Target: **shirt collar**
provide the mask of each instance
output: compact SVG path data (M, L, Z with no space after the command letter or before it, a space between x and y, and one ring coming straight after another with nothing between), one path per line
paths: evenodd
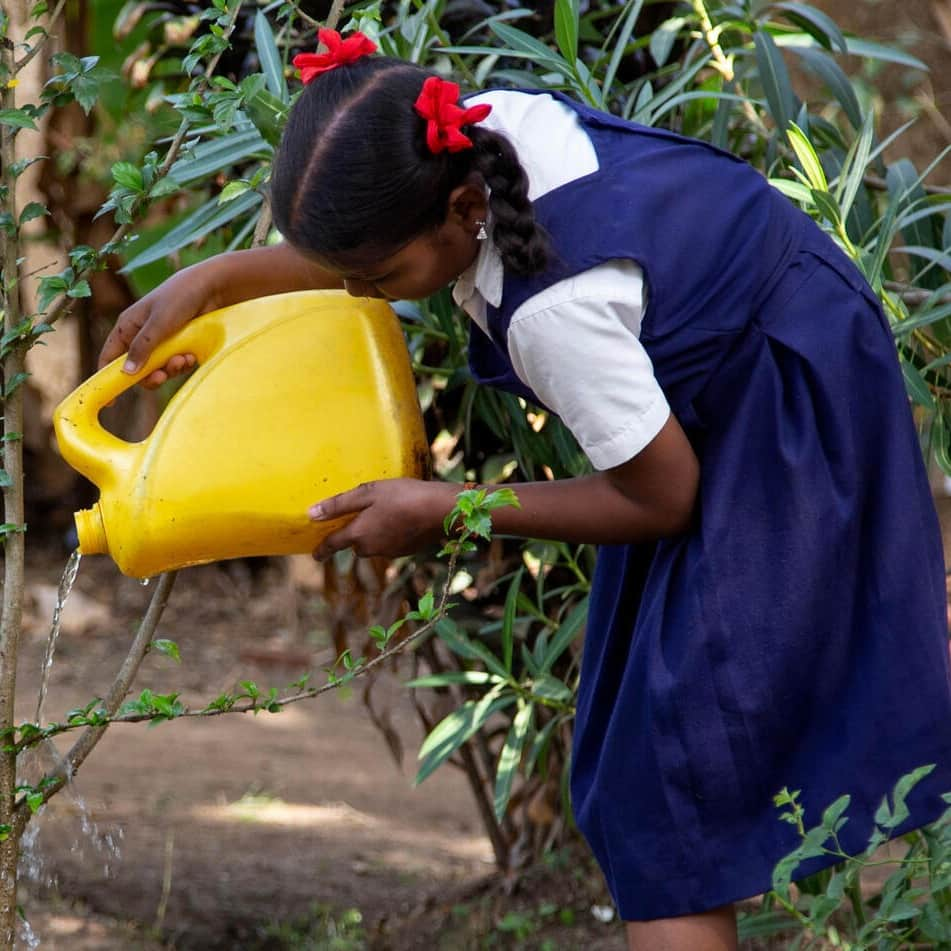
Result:
M477 292L490 305L497 308L501 305L504 276L504 270L501 257L492 240L492 223L490 218L485 225L490 237L482 243L475 261L457 278L453 291L453 298L456 304L464 308Z

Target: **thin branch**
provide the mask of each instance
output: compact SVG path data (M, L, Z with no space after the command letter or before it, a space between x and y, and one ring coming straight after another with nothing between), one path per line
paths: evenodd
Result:
M337 689L368 673L394 656L403 652L435 629L436 625L448 614L450 587L458 559L458 551L453 551L447 565L447 579L430 619L409 635L345 675L317 687L306 688L293 695L267 700L267 709L280 708L316 697ZM159 602L160 590L169 577L175 578L172 573L160 576L159 585L122 670L103 706L108 722L97 726L87 726L84 733L67 755L65 762L72 765L71 769L62 771L63 782L74 772L88 753L82 744L90 742L87 738L95 735L90 750L107 725L155 720L155 714L137 713L119 717L114 715L120 703L110 706L115 699L118 686L130 661L142 642L147 650L152 635L146 636L145 627L154 615L153 633L165 604ZM261 712L264 707L254 698L223 708L186 709L169 718L175 720L187 718L213 717L228 714ZM49 730L13 745L13 749L18 753L47 739L79 729L81 725L53 724ZM119 703L125 695L127 686L119 696ZM21 801L17 807L25 806L25 801ZM82 753L81 758L75 759L77 753ZM139 656L135 669L142 660Z
M105 724L86 728L52 774L53 781L43 789L43 803L47 801L67 783L98 743L112 722L121 722L111 719L119 709L126 696L144 658L148 651L177 576L176 571L160 575L148 608L140 624L135 637L103 703L103 708L110 720ZM19 826L25 826L32 812L22 798L16 806L16 821Z
M930 291L899 282L891 281L885 281L883 285L886 289L893 292L901 299L907 303L914 304L922 304L933 299L941 303L951 303L951 291L935 295L935 291Z
M343 12L346 0L333 0L331 8L328 14L324 25L326 29L336 30L338 23Z
M873 189L881 191L887 191L888 187L886 180L872 173L866 173L863 178L864 184ZM942 186L926 185L922 184L920 187L924 190L926 194L937 195L951 195L951 187Z
M43 36L39 38L37 42L14 66L14 75L27 66L40 51L49 39L50 35L50 31L45 31ZM67 0L60 0L49 19L50 27L52 28L62 13L66 4Z

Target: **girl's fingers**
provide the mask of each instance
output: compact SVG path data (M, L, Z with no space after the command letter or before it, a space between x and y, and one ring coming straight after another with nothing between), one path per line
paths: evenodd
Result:
M314 551L313 556L315 560L324 561L332 557L337 552L354 546L357 538L351 524L326 537ZM356 555L361 553L355 550Z
M316 521L323 521L335 519L345 515L361 511L369 507L374 501L377 482L364 483L352 490L329 497L313 505L308 512L310 519Z
M148 318L148 309L136 304L122 313L107 337L99 356L98 365L100 369L127 351L130 344Z

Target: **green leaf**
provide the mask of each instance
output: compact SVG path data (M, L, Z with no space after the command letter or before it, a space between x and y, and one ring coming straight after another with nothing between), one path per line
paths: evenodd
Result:
M586 597L582 602L575 606L568 615L561 623L541 663L541 671L546 672L550 671L555 662L576 638L583 627L587 616L588 601Z
M755 55L760 78L766 97L770 113L780 132L785 132L797 111L796 101L787 68L782 56L771 35L762 30L754 32Z
M201 143L192 148L189 156L181 158L172 165L169 174L182 185L190 184L209 175L217 174L255 155L270 155L272 149L255 127Z
M918 404L931 411L935 410L935 403L929 387L915 366L901 356L901 367L904 377L906 389L910 397Z
M628 43L643 5L643 0L634 0L630 4L617 37L608 67L605 72L602 84L602 98L606 100L610 93L623 57L627 51Z
M156 639L151 642L151 646L159 652L171 658L177 663L181 663L181 658L179 648L176 642L166 639Z
M501 678L486 671L474 671L453 671L423 676L409 681L404 685L411 688L434 688L458 684L477 686L500 682Z
M6 488L12 485L12 479L9 473L4 470L0 470L0 488Z
M0 124L11 126L17 128L26 128L36 130L37 128L33 119L28 113L21 109L0 109Z
M434 594L431 589L426 591L419 600L417 610L419 615L422 620L430 620L434 613Z
M501 629L503 662L506 671L511 673L512 667L514 636L514 626L517 614L518 599L524 568L520 567L513 578L508 590L505 602Z
M152 199L158 199L178 192L182 189L180 183L170 176L166 175L158 180L149 190L149 197Z
M842 218L841 212L835 199L829 192L812 189L811 194L814 204L824 218L837 227L841 224Z
M814 147L802 129L794 122L790 122L786 134L789 141L804 171L809 184L814 191L828 192L828 182L819 157Z
M807 186L801 182L778 178L770 178L768 183L788 197L804 206L812 207L812 190Z
M496 819L501 821L506 811L511 795L513 783L522 755L522 751L531 725L534 708L532 703L523 703L513 719L500 755L497 768L494 795L494 808Z
M507 48L499 51L510 55L516 54L528 59L540 62L564 73L570 72L570 65L554 51L529 34L507 24L493 21L489 24L491 29L503 42ZM489 52L488 48L481 52Z
M666 64L674 44L683 26L687 22L686 18L677 16L669 19L660 24L651 34L649 48L652 56L657 66L662 67Z
M850 805L851 797L847 794L840 797L824 810L822 817L821 824L824 829L836 832L846 820L842 820L843 814Z
M469 659L478 659L493 673L504 679L508 678L508 672L505 667L493 653L481 643L474 641L465 635L454 621L448 618L443 618L436 626L437 634L450 649L459 656Z
M66 292L67 296L71 298L86 298L91 297L91 288L87 280L83 279L72 285Z
M218 197L219 204L224 204L236 198L249 190L250 186L247 181L239 180L230 182L223 188Z
M562 54L569 63L573 63L577 59L579 7L578 0L556 0L555 4L554 15L556 42Z
M289 101L288 89L284 75L283 64L270 23L262 11L258 11L255 16L254 25L255 44L262 69L270 92L285 104Z
M39 202L31 201L22 210L19 217L19 225L21 226L29 221L50 214L45 205Z
M126 273L165 257L186 246L197 241L243 214L250 211L261 203L261 194L250 191L224 206L219 206L216 198L202 206L173 228L154 244L133 258L119 272Z
M111 171L113 178L117 184L133 192L140 193L144 190L144 182L142 170L134 164L125 161L121 161L113 164Z
M500 683L478 701L468 701L441 721L426 738L419 752L420 768L414 781L417 785L423 781L464 743L494 714L516 703L516 696L511 693L501 696L497 695L504 685Z
M532 695L541 699L564 703L572 698L572 691L564 682L550 674L542 673L531 684Z
M869 162L874 132L874 113L870 111L865 117L859 137L852 144L840 171L837 194L844 221L848 218L859 189L863 185L866 168Z
M863 125L862 109L850 80L837 62L824 52L810 48L800 48L795 51L807 67L822 80L842 107L853 128L858 129Z
M780 2L774 4L774 8L784 11L788 20L797 26L805 30L821 44L828 49L838 48L840 52L848 52L848 46L845 38L837 24L827 15L811 6L795 2Z

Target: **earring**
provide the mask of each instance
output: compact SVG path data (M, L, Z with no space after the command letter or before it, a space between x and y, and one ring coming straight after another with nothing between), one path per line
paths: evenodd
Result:
M476 240L481 242L487 240L488 234L485 226L486 222L483 220L479 220L475 223L477 223L479 227L476 236Z

